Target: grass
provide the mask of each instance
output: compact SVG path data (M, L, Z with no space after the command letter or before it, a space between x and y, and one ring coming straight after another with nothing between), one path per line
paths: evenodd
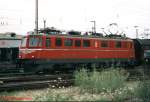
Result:
M95 70L92 72L88 72L88 71L84 69L80 69L82 70L75 72L75 85L79 87L80 87L81 91L85 92L94 93L108 92L112 92L117 89L123 87L124 87L125 82L128 76L128 75L123 73L123 71L121 71L118 69L112 69L106 70L99 72Z
M142 83L141 81L137 88L135 94L136 92L136 97L138 97L138 98L143 100L145 102L150 102L150 81L143 81Z
M125 84L126 87L116 89L114 92L104 92L98 93L80 92L80 87L75 87L61 88L57 89L59 88L54 89L50 88L33 90L26 90L11 92L5 92L0 94L4 96L6 95L10 96L23 97L30 97L34 100L31 101L61 101L90 101L107 102L111 102L109 101L118 102L124 102L123 100L126 98L130 97L134 92L133 88L138 84L136 83L134 83L134 86L131 82L130 85ZM131 87L129 89L128 85L129 86Z
M14 92L4 93L5 95L2 96L8 95L9 96L13 95L13 93L15 93L15 96L18 97L30 97L34 100L31 101L61 101L59 102L66 101L92 101L105 102L109 102L113 100L113 102L120 102L115 100L123 100L124 97L130 94L125 90L127 89L119 89L114 92L115 93L110 93L102 92L98 94L93 94L85 92L86 93L80 93L80 88L76 87L68 87L70 88L56 89L52 89L50 88L38 90L18 91ZM118 94L121 97L117 97ZM124 101L119 101L122 102ZM1 101L3 101L2 99Z

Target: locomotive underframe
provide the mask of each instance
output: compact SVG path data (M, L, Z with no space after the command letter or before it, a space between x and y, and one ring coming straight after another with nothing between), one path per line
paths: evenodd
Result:
M107 59L60 59L58 60L54 59L46 59L48 60L42 59L23 59L18 61L20 62L18 62L21 68L22 67L23 67L25 72L27 71L28 72L33 72L31 71L35 72L47 70L49 69L50 71L57 70L56 65L57 67L66 66L63 69L59 68L57 69L63 70L69 69L70 70L74 69L75 67L77 68L79 66L85 67L89 68L89 69L93 67L98 68L117 67L121 67L134 66L135 64L135 60L131 59L113 59L109 58L111 59L105 58ZM70 67L67 67L68 66Z

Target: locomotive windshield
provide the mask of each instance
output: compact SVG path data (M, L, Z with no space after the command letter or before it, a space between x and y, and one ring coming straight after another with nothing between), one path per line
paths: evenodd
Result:
M42 39L43 38L39 37L30 36L29 39L29 47L41 47L42 45Z
M25 37L24 37L21 42L21 47L26 47L27 38Z

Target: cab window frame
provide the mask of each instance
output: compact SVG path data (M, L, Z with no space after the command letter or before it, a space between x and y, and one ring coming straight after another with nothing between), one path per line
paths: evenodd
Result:
M21 41L21 47L26 47L27 46L28 38L27 37L23 37Z
M42 47L43 45L43 40L42 36L29 36L28 39L28 47L32 47L30 48L35 47Z

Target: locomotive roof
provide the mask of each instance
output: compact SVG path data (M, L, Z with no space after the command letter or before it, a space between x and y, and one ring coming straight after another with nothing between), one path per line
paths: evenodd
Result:
M106 40L104 39L109 40L123 40L130 41L131 40L132 42L132 39L125 37L107 37L103 36L103 37L91 35L74 35L60 34L53 35L41 34L33 34L29 36L38 36L36 35L40 36L44 36L42 35L47 36L49 36L54 37L52 36L60 37L73 38L83 38L87 39L85 38L94 39L102 39Z

